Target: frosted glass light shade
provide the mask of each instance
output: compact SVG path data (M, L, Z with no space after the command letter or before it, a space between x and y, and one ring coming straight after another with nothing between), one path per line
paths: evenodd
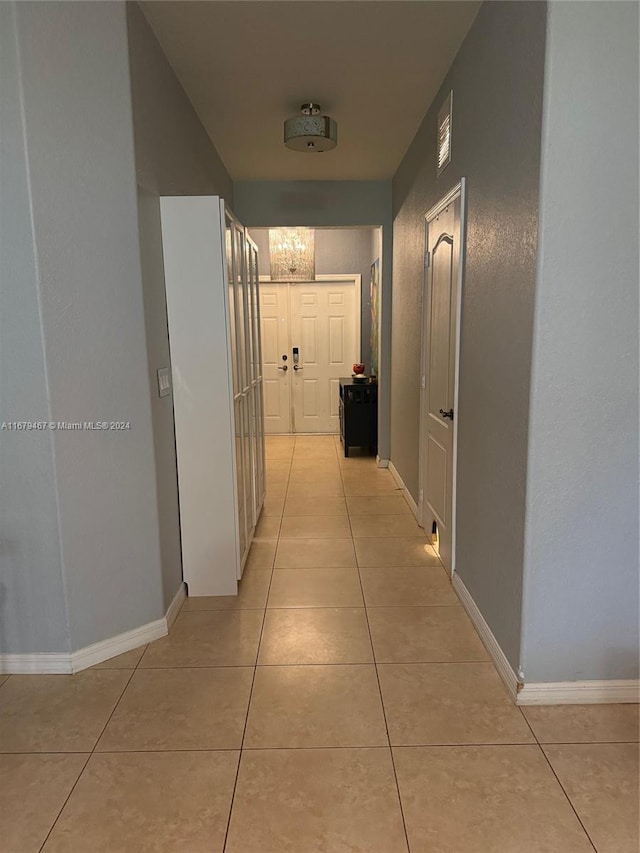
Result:
M269 230L270 272L273 281L310 281L315 279L314 230L305 228L278 228Z

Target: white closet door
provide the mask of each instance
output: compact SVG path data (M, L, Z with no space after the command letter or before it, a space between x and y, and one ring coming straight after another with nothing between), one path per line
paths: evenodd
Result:
M291 410L290 387L292 372L292 361L289 346L289 306L288 283L260 282L260 309L261 343L264 378L264 415L265 433L270 434L291 433Z

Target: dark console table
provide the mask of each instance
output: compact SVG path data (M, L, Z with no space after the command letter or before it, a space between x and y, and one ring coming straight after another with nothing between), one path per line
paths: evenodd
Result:
M341 440L344 448L345 457L349 457L349 448L354 447L368 447L373 453L377 453L377 383L363 382L357 382L350 378L340 378L339 383L339 411Z

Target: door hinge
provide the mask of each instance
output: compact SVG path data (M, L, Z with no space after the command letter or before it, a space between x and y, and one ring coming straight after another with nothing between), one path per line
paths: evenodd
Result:
M423 489L420 489L419 492L419 505L422 505L424 500L424 493Z
M426 387L426 377L424 374L421 378L421 389L425 389Z
M425 250L424 257L424 266L425 268L429 268L430 264L430 251L426 250Z

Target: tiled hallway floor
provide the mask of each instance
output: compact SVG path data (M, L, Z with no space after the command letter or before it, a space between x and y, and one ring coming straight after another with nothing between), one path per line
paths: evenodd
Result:
M638 853L638 706L514 707L447 578L389 473L376 469L373 459L343 459L334 437L268 438L268 498L238 598L188 599L169 637L74 676L11 676L0 686L0 850L4 853L270 853L581 853Z

